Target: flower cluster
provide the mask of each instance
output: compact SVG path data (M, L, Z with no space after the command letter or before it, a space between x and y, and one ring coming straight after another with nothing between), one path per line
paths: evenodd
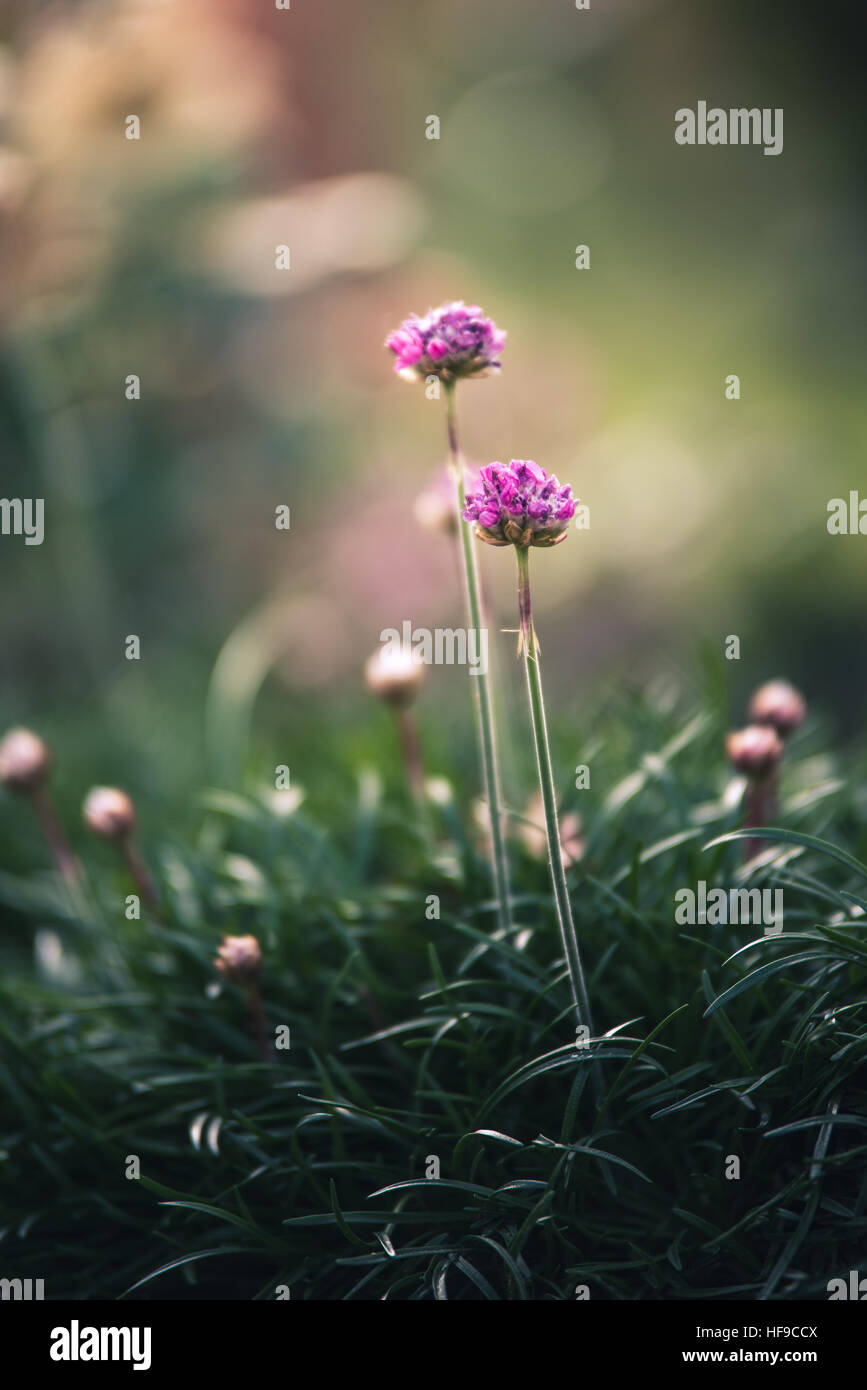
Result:
M477 305L466 306L461 300L429 310L424 318L412 314L386 340L386 347L396 355L395 371L411 381L433 375L446 382L479 375L500 368L499 358L505 343L506 333L498 329Z
M521 548L532 546L551 546L565 539L569 521L574 516L576 503L569 485L561 486L555 475L549 475L532 460L511 460L509 464L494 462L480 470L481 489L467 496L463 520L474 524L475 534L485 542L500 546L512 544Z

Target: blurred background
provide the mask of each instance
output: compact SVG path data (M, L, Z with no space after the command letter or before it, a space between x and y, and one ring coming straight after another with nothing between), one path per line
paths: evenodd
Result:
M592 700L618 680L697 690L699 658L720 662L727 634L741 637L741 661L723 664L735 713L758 680L784 673L799 683L841 741L858 735L867 673L866 538L827 534L827 501L867 483L865 472L862 98L857 6L770 0L595 0L582 12L569 0L291 0L291 10L244 0L36 0L0 5L0 211L3 225L0 496L46 498L44 544L0 537L0 725L27 722L58 749L61 800L75 804L91 781L120 782L145 800L151 829L185 813L202 783L268 780L283 762L324 809L348 768L375 757L389 731L364 692L360 667L385 626L462 624L453 542L418 525L412 507L444 464L443 406L395 376L382 339L408 314L456 297L481 304L509 334L502 373L458 392L464 445L469 461L534 457L590 505L591 526L533 565L548 690L568 774ZM674 111L698 104L785 108L783 155L766 158L758 147L685 148L674 144ZM475 790L466 671L434 668L420 712L431 772L465 766L466 788ZM512 554L483 547L483 575L498 630L515 627ZM496 638L506 729L526 743L513 636ZM17 855L19 808L5 797L0 814ZM127 635L140 637L141 660L125 659ZM590 269L575 269L577 245L590 246ZM741 400L725 399L730 373L740 376ZM277 245L290 247L291 269L275 268ZM125 139L125 118L135 114L142 138ZM279 505L290 507L290 530L274 527ZM440 140L425 138L431 114L440 117ZM140 377L140 399L126 399L129 375Z

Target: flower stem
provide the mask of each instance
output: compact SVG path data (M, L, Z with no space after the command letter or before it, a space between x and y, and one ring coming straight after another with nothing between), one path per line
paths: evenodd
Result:
M543 698L538 644L533 623L529 573L529 549L515 546L518 569L518 592L520 627L520 649L523 654L540 784L544 810L550 869L556 909L562 944L567 964L577 1026L585 1025L592 1035L593 1026L567 884L560 838L555 790ZM593 1066L594 1087L599 1098L601 1086L601 1075L597 1064Z
M423 761L418 733L411 711L405 707L400 706L395 708L395 717L407 781L411 794L419 807L424 808L425 797Z
M750 779L746 792L744 806L745 814L743 822L744 828L751 828L768 825L773 820L776 809L777 793L777 774L774 770L764 775ZM765 848L762 839L746 839L744 843L743 858L746 863Z
M513 925L509 890L509 873L503 829L502 801L496 751L493 710L489 674L478 669L470 680L475 689L475 703L484 787L490 815L494 887L497 900L498 922L500 929L509 929ZM451 468L456 484L463 578L467 611L471 629L480 635L482 627L482 613L475 545L470 528L461 521L466 499L464 464L458 439L455 404L455 384L450 382L446 387L448 437Z
M157 909L160 904L159 896L156 886L137 843L131 836L127 836L122 844L122 852L129 873L141 897L151 909Z
M252 1030L262 1061L268 1063L274 1060L274 1057L258 984L254 982L248 986L246 993Z
M40 787L31 794L31 800L43 834L55 863L66 882L72 889L78 889L80 885L80 870L78 862L67 840L56 813L51 799L44 787Z

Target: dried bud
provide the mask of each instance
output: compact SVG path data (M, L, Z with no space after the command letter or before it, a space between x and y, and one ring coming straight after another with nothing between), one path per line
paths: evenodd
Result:
M751 725L746 728L729 733L726 738L726 752L736 770L751 777L761 777L766 775L776 767L783 753L783 745L774 729L767 725Z
M44 782L51 765L51 754L46 744L36 735L25 728L16 728L9 731L0 743L0 780L12 791L26 793L33 791Z
M262 952L257 940L253 935L237 936L225 935L214 962L217 969L225 978L239 985L250 984L257 978L262 964Z
M135 808L129 796L120 789L105 787L94 787L88 794L83 806L83 818L87 827L95 834L107 840L123 840L133 833L136 823Z
M755 691L750 701L748 713L752 723L771 726L781 738L785 739L801 726L806 716L806 703L800 693L786 680L774 680L763 685Z
M371 693L383 701L398 706L407 706L417 697L423 683L425 672L421 659L406 645L396 646L385 646L377 650L365 663L365 678L367 686Z

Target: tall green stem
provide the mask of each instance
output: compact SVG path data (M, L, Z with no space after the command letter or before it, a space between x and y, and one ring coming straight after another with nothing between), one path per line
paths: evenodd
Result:
M593 1026L567 884L560 838L555 790L543 698L538 646L533 622L529 574L529 549L515 546L518 568L518 592L520 627L520 648L523 653L541 792L544 809L550 869L559 928L568 969L577 1025L586 1025L592 1035ZM598 1067L594 1067L594 1085L599 1089L600 1081Z
M498 922L502 930L512 926L508 864L503 831L502 802L495 741L493 711L489 673L478 670L470 678L475 690L475 703L484 787L490 815L494 885L497 902ZM446 386L448 436L451 467L456 484L463 575L466 604L470 628L480 635L482 628L482 613L475 545L470 528L461 520L466 498L464 464L458 439L455 403L455 386L453 382Z

